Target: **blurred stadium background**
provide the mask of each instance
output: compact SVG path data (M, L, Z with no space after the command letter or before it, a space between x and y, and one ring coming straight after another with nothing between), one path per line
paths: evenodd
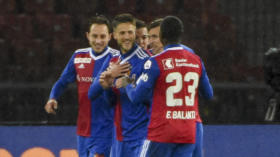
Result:
M268 48L278 46L280 42L280 34L277 30L280 26L279 12L280 1L274 0L265 1L261 0L236 0L232 1L224 0L97 0L0 0L0 48L2 52L0 59L1 68L0 83L1 102L0 111L0 123L5 124L75 124L77 109L76 89L73 85L61 98L59 112L56 116L49 116L44 112L43 107L48 98L51 86L57 79L67 63L75 49L89 46L84 36L87 29L87 20L97 13L106 15L110 18L119 13L129 12L148 23L156 18L172 14L180 17L185 25L185 34L183 43L194 49L196 53L200 55L205 62L209 77L214 86L215 96L214 101L201 102L201 113L205 123L262 123L264 118L266 101L271 94L270 88L264 82L263 77L262 61L264 53Z
M278 124L277 120L270 122L264 122L268 98L274 93L269 86L265 84L262 65L264 53L271 47L279 47L280 39L280 9L280 0L163 0L40 0L0 0L0 79L0 125L75 125L77 113L77 95L75 85L69 88L59 101L59 110L55 116L46 114L43 108L48 98L51 87L58 78L75 49L89 46L84 36L87 29L87 20L96 13L105 15L112 19L117 13L129 12L148 23L157 18L175 14L183 20L185 27L185 32L183 43L196 51L203 59L210 78L214 86L214 100L208 101L201 101L200 111L205 124ZM110 46L115 47L114 41Z

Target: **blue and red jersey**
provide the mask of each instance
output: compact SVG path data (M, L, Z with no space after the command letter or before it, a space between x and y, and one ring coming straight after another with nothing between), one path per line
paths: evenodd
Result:
M204 66L199 56L195 55L193 51L185 46L177 44L179 45L170 45L165 47L164 51L150 58L144 65L144 69L142 74L136 82L136 88L129 84L126 89L128 95L131 100L136 103L145 102L151 102L150 115L150 119L148 127L147 139L154 142L175 143L195 143L196 121L199 121L198 106L198 95L200 94L206 98L209 98L213 96L213 91Z
M57 99L61 96L63 92L67 87L67 85L73 82L77 81L78 96L78 100L79 106L77 124L77 134L81 136L85 136L98 137L100 138L105 137L112 137L113 119L113 107L101 96L95 99L88 99L88 93L89 87L96 77L102 66L104 61L108 58L119 56L119 51L111 48L107 47L100 53L94 52L92 48L79 49L75 51L57 82L54 85L51 91L50 98Z
M129 141L143 139L146 137L147 130L148 116L148 106L143 103L144 102L139 103L135 103L131 102L126 93L125 88L115 89L117 88L112 88L103 92L107 95L108 101L116 105L115 108L115 118L116 136L119 141ZM110 63L115 62L121 59L121 63L128 62L132 67L130 71L129 76L135 76L136 78L140 77L143 69L143 65L149 57L148 53L140 47L138 45L134 45L132 49L125 54L121 54L121 57L116 57L106 61L103 68L102 73L108 67ZM90 88L89 93L89 97L94 98L98 96L103 90L97 78L93 83Z

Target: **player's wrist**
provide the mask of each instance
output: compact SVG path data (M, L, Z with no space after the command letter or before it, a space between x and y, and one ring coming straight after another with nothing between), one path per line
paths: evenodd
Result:
M56 103L57 105L57 100L53 98L50 98L48 101L48 103Z

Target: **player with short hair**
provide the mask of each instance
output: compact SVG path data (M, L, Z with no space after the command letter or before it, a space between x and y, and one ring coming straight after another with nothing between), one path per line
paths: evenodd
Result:
M88 32L86 34L90 47L76 50L69 61L60 77L53 87L50 94L49 99L45 107L46 112L54 114L58 106L57 100L62 94L70 83L77 81L79 107L77 123L77 141L78 153L80 157L86 157L90 156L101 157L109 157L112 140L113 124L113 107L101 96L90 100L88 97L88 90L91 84L97 75L106 58L111 58L119 55L119 51L111 48L108 45L111 38L111 25L109 20L101 14L100 16L96 16L91 19Z
M148 48L149 40L149 36L147 26L145 22L139 19L136 19L136 43L140 46L145 50L149 49Z
M94 81L90 88L89 93L89 97L93 98L97 96L104 91L103 94L108 96L108 100L114 104L116 104L115 115L115 132L116 140L113 142L111 156L114 157L135 157L139 156L142 146L146 136L147 132L148 113L146 105L142 103L134 103L130 101L127 95L125 88L112 88L112 80L116 78L112 71L114 64L121 64L127 62L130 64L131 68L127 76L138 78L141 74L142 70L142 66L149 57L149 55L139 46L135 42L135 30L136 32L135 18L130 14L119 14L114 18L112 23L114 32L113 35L119 46L121 51L121 56L117 57L105 62L103 71L99 79Z
M190 48L180 44L182 33L183 35L183 24L181 20L174 16L166 16L162 22L160 28L160 39L164 46L164 51L150 58L144 65L144 70L142 75L136 82L136 87L132 83L125 88L129 97L134 103L147 102L151 101L150 118L147 137L141 153L141 157L149 157L153 156L168 157L192 157L195 150L197 120L198 114L198 95L200 94L205 98L210 99L213 95L213 90L208 78L204 65L200 57L193 53Z
M163 20L164 19L161 18L157 19L153 21L149 24L148 30L149 34L149 44L150 52L154 55L159 53L163 51L163 45L160 40L159 35L160 29L160 25Z

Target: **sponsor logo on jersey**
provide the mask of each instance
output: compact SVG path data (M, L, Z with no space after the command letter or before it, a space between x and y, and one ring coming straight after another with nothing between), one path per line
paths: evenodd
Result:
M166 59L162 60L163 65L164 69L164 70L173 69L174 67L173 59L171 58Z
M75 58L74 60L74 64L85 63L91 63L91 58Z
M183 58L184 59L177 59L176 57L175 62L178 63L187 62L187 59Z
M77 74L77 78L76 76L78 82L85 82L89 83L93 82L94 78L95 77L86 77L82 76L82 77L78 75Z
M176 67L182 67L182 66L195 68L199 68L199 65L197 64L187 63L187 59L176 59L178 58L175 59Z
M144 65L144 69L150 69L152 64L153 63L149 60L147 60Z

